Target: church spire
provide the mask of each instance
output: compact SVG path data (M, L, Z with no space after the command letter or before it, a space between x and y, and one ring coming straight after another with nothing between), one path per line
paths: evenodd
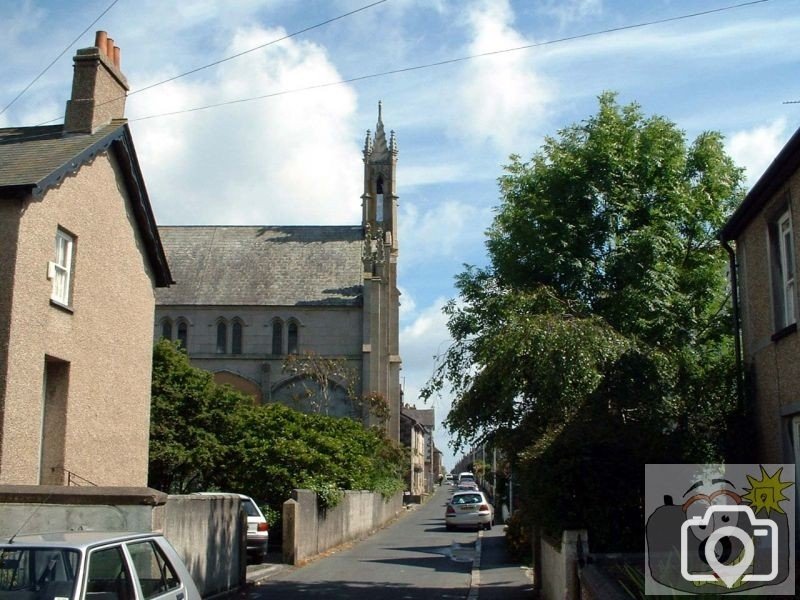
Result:
M389 156L389 147L388 147L382 119L382 102L379 101L378 106L378 119L371 151L370 160L375 163L388 161Z

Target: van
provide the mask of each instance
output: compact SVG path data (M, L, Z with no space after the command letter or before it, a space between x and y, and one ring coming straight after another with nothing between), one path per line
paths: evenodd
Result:
M471 472L461 472L458 477L457 483L463 483L468 481L471 482L475 482L475 477L473 473Z

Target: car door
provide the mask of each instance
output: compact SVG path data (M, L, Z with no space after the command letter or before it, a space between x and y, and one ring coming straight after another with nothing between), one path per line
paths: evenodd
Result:
M131 574L126 557L120 544L92 549L88 555L87 562L85 591L83 596L84 600L136 600L136 594Z
M126 543L126 548L131 560L134 579L140 595L140 600L152 600L156 598L166 600L186 600L185 590L177 571L155 539L143 539Z

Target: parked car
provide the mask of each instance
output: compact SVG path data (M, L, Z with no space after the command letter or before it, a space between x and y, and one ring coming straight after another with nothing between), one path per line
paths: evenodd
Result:
M268 551L269 531L269 524L259 507L251 497L243 494L234 494L239 497L244 511L247 517L246 547L248 556L260 563L266 560ZM222 492L196 492L197 495L227 495Z
M465 481L458 484L455 491L479 491L478 485L473 481Z
M446 505L445 520L446 529L451 530L457 527L470 527L474 526L479 529L484 528L488 530L494 525L494 511L492 506L488 501L483 493L478 491L467 491L463 492L455 492Z
M471 472L463 472L459 474L457 481L458 484L469 481L475 482L475 477L473 473Z
M201 596L184 563L163 535L155 533L134 533L78 531L74 532L22 535L0 541L0 597L4 600L147 600L157 597L161 600L201 600Z

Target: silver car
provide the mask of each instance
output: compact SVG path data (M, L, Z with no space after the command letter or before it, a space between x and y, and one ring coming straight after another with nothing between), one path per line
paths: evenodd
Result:
M494 525L494 511L492 506L488 501L483 493L479 491L456 491L446 505L445 524L448 531L457 527L473 527L489 529Z
M10 540L0 540L0 597L4 600L149 600L155 598L166 600L202 600L198 590L183 562L174 549L162 535L155 533L136 533L79 531L72 532L17 536Z

